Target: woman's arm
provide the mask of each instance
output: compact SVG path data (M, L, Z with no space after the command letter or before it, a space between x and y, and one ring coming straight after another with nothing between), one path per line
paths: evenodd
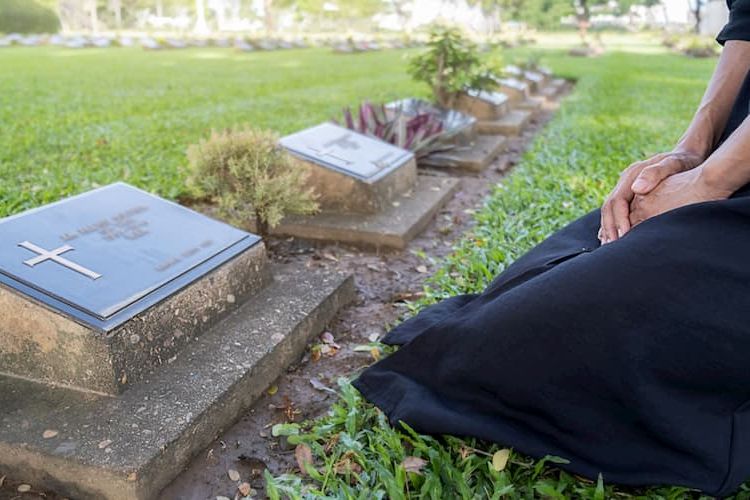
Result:
M703 98L689 126L672 152L658 155L648 160L631 165L622 173L619 181L602 206L600 240L604 243L616 240L627 232L631 227L630 206L636 194L644 195L650 192L664 180L670 176L693 168L701 164L706 159L717 143L727 123L735 100L742 84L750 68L750 42L740 41L727 41Z
M746 118L738 129L700 166L692 170L671 176L646 195L636 195L631 205L631 224L636 225L644 220L675 208L695 203L728 198L735 191L750 181L750 118Z

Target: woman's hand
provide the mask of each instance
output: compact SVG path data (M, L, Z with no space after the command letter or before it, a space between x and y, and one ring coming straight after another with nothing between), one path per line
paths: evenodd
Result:
M691 170L673 175L667 178L647 194L643 195L639 194L635 195L630 207L630 225L634 226L647 219L679 207L701 202L725 199L730 196L733 192L717 188L705 181L703 167L699 167Z
M632 225L630 221L631 203L636 195L644 195L650 192L669 176L694 168L702 162L704 158L699 154L686 151L677 151L660 154L641 162L636 162L623 171L616 186L606 199L601 209L601 225L598 237L602 244L608 243L621 237L630 230Z

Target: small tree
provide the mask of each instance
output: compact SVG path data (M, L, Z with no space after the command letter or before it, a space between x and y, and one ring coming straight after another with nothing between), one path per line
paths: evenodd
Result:
M318 208L314 193L306 186L307 172L302 164L279 146L277 134L271 132L248 128L238 130L214 131L209 138L189 147L188 156L190 171L189 183L203 195L211 197L218 205L223 215L241 225L249 219L255 221L256 231L262 236L267 236L269 228L275 228L287 213L314 213Z
M468 88L483 90L491 88L494 82L486 75L491 71L480 59L477 48L472 42L468 40L455 28L436 26L431 29L427 50L411 59L409 69L411 75L415 80L426 83L431 87L435 101L442 106L451 107L460 93Z

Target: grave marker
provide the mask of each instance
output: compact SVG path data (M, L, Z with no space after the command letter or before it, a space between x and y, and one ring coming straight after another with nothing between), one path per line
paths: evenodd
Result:
M308 182L318 194L322 214L311 216L287 216L279 227L272 230L275 234L318 240L345 242L365 246L402 248L427 224L434 213L453 194L458 180L449 178L438 181L418 178L415 157L411 152L382 141L331 123L325 123L282 138L280 144L300 160L310 174Z
M185 338L198 334L198 325L191 324L198 316L202 327L232 307L222 299L210 306L197 304L183 311L180 318L162 318L163 303L229 261L247 262L250 255L256 267L233 270L248 279L246 286L227 279L216 287L223 297L233 295L238 299L264 285L268 278L263 268L262 246L259 237L239 230L124 184L114 184L54 204L0 220L0 281L6 288L0 290L4 304L21 304L26 318L22 329L9 310L0 310L0 336L7 340L0 348L0 371L51 383L62 384L100 392L117 393L125 386L119 382L123 377L132 382L139 379L144 369L159 364L153 353L166 358L181 341L172 342L173 328L161 329L171 320ZM152 348L148 354L128 343L119 346L115 340L124 335L175 345L171 347ZM53 317L58 327L57 341L52 345L39 335L39 326ZM107 361L90 367L92 358ZM78 350L71 348L70 341L76 338ZM147 317L152 318L150 324L140 320ZM260 278L247 276L259 272Z
M331 123L325 123L285 137L280 144L302 160L310 171L310 184L319 192L321 209L325 211L342 211L360 213L376 213L390 203L394 194L408 190L416 178L416 164L412 153L384 142Z

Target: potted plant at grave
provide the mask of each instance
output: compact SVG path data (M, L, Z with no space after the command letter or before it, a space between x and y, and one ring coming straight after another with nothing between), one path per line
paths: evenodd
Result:
M426 113L420 113L414 116L406 116L401 109L387 110L384 104L377 105L367 102L361 104L357 115L349 108L344 108L344 126L350 129L375 138L413 152L418 162L423 159L435 153L448 151L455 145L445 143L450 139L440 118L432 114Z
M209 138L188 148L189 174L189 184L198 194L208 198L216 204L223 216L241 225L247 225L248 219L254 222L256 232L262 236L267 236L270 229L278 225L287 213L310 214L319 209L314 192L306 185L307 171L299 165L298 161L278 145L279 137L273 132L244 127L236 130L213 131Z
M475 44L468 40L455 28L436 26L431 29L426 51L412 58L410 62L409 70L412 77L416 80L428 84L432 90L435 101L441 106L453 109L458 98L468 89L479 91L491 89L494 83L487 75L493 71L480 58Z

